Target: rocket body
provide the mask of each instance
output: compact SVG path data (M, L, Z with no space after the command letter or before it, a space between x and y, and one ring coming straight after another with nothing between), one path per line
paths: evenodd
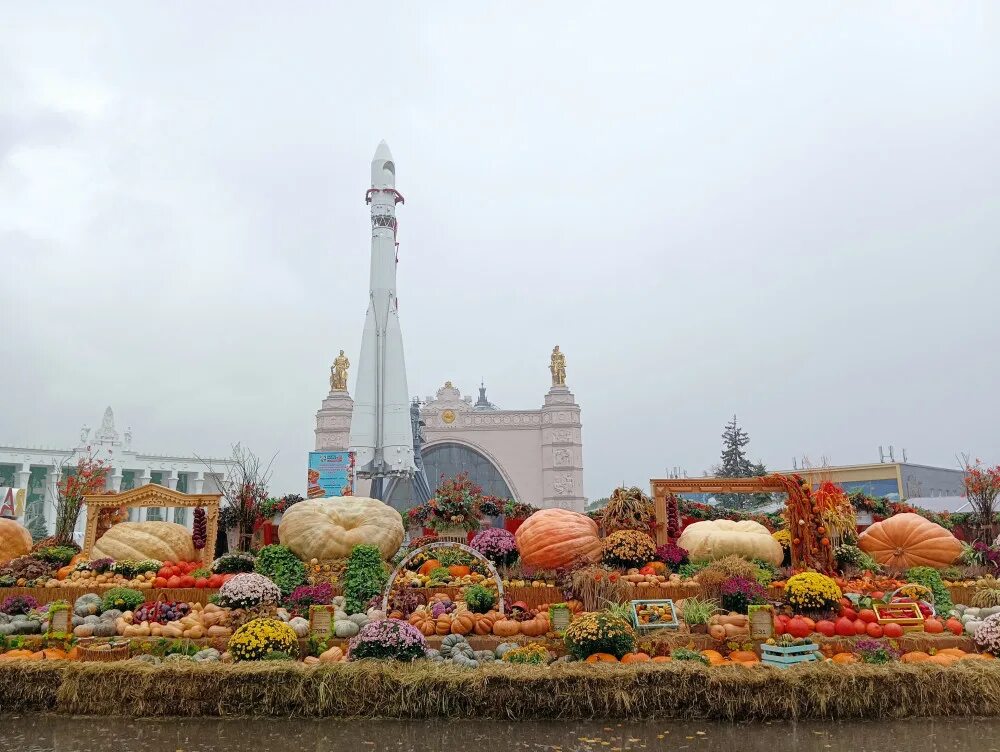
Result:
M372 236L371 241L370 290L359 361L350 434L350 448L355 452L357 473L363 477L379 477L411 473L415 471L409 400L396 292L396 230L395 205L403 199L395 187L395 166L385 141L379 144L371 165L371 187L366 195L371 207Z

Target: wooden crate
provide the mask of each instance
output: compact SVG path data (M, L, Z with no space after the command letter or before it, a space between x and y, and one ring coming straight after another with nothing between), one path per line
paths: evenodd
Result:
M675 607L672 599L652 599L648 600L630 600L633 622L640 631L644 630L665 629L677 629L679 626ZM639 612L644 605L667 606L671 617L669 621L646 623L645 624L640 621Z
M765 643L761 645L762 663L782 669L786 669L795 664L818 661L822 659L818 644L812 643L795 646L785 646L769 645Z

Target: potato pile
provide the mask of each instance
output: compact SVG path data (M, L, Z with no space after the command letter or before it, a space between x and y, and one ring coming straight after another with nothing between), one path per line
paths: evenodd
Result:
M177 639L182 638L198 639L205 638L229 638L233 631L229 624L229 610L213 604L192 603L190 612L180 619L163 624L144 621L138 624L134 623L134 614L127 610L116 622L118 634L127 637L160 637Z

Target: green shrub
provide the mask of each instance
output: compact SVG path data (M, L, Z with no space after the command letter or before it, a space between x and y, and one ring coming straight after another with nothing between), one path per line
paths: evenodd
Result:
M263 547L258 553L254 567L256 572L269 578L277 584L283 596L288 596L294 589L307 581L306 571L303 563L288 547L278 544L274 544Z
M385 569L380 550L373 545L364 544L353 547L344 574L344 594L346 598L346 609L349 614L361 613L365 610L367 602L381 593L388 579L388 574Z
M70 561L78 552L73 547L65 546L46 546L35 551L32 556L52 564L57 564L61 566L67 565Z
M676 648L671 651L670 656L673 660L680 661L695 661L707 666L711 662L703 655L695 650L687 648Z
M145 596L141 591L130 588L116 587L109 590L105 593L102 599L102 611L117 609L121 611L133 611L143 604L145 600Z
M924 566L910 568L906 573L906 581L925 586L932 591L935 609L938 614L945 615L954 607L948 589L944 584L940 574L935 568Z
M464 598L467 608L474 613L486 613L492 609L496 603L497 597L493 591L482 585L477 584L467 588L464 594Z
M225 554L214 561L211 566L212 572L219 574L233 574L254 572L255 560L252 554L246 553L230 553Z

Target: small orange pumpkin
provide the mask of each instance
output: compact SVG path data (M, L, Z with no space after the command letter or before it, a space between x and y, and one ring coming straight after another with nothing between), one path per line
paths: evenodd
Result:
M418 570L419 575L429 575L433 570L441 567L441 562L436 559L430 559L423 563Z
M900 658L901 663L918 663L927 661L930 657L928 653L921 651L911 651L904 654Z
M661 663L670 662L671 658L668 656L656 656L652 658L652 662L657 663Z
M469 575L471 572L470 567L463 565L453 565L448 567L449 574L453 577L461 577Z
M701 655L708 659L711 665L720 665L725 663L725 658L717 650L702 650Z
M835 663L842 664L851 664L858 663L858 658L854 654L846 652L842 652L834 655L831 660Z
M618 663L619 661L617 657L611 654L605 653L595 653L588 656L585 660L586 663Z
M937 665L946 666L950 666L959 661L959 658L952 655L942 654L938 653L929 657L926 662Z
M0 655L0 659L31 659L34 654L32 651L24 649L14 649L6 652Z
M495 621L492 628L493 634L502 637L510 637L519 634L521 630L521 626L519 622L509 619L502 619Z
M643 652L636 652L634 653L628 653L622 657L621 662L623 664L650 662L651 659L649 655Z
M729 654L729 659L734 662L743 663L750 663L759 662L759 658L755 652L751 651L734 651Z

